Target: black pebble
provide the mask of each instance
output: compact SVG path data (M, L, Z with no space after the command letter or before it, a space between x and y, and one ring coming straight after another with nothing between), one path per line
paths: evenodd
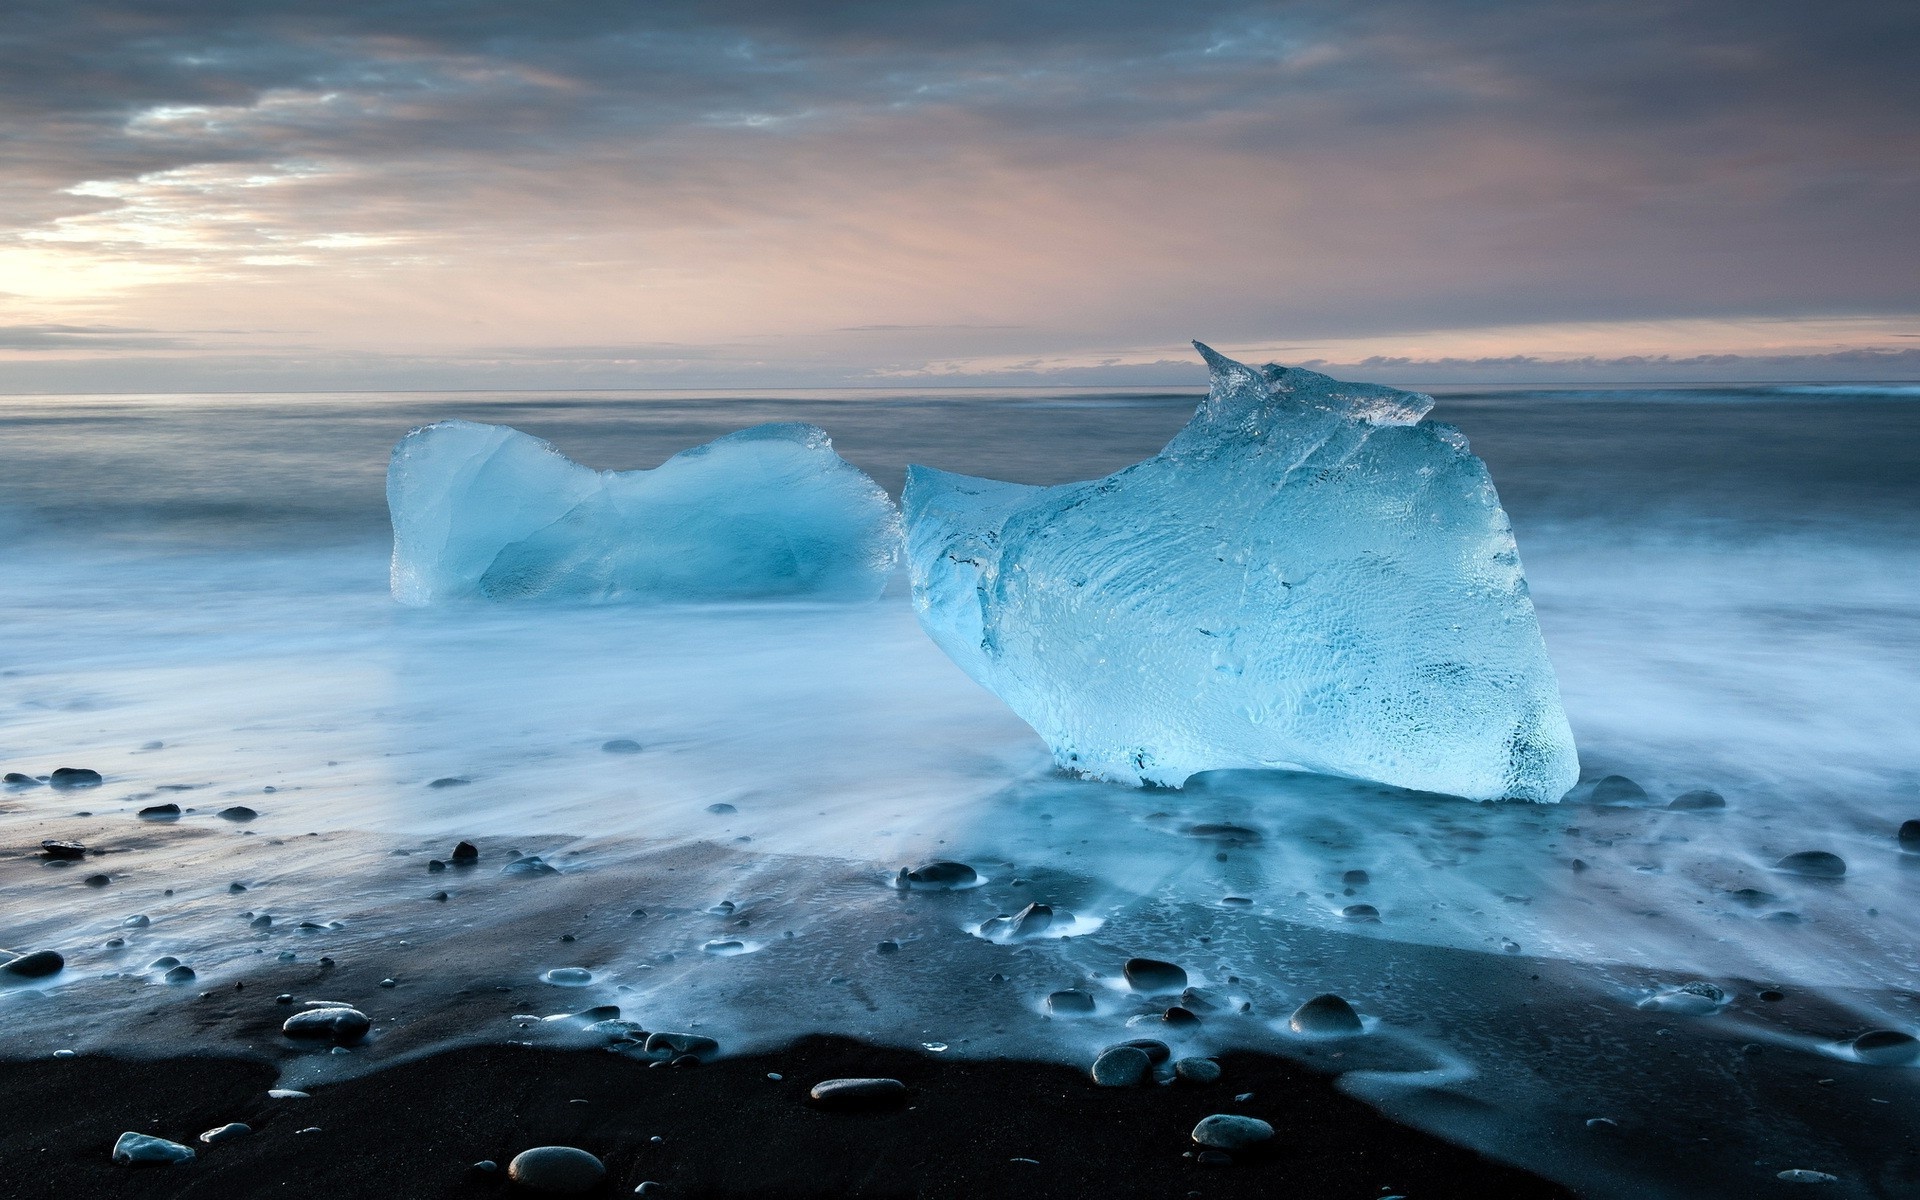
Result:
M164 821L177 819L181 813L180 805L173 803L144 807L138 811L137 816L142 819Z
M86 877L84 882L86 886L97 888L105 887L109 885L111 881L110 877L105 874L94 874Z
M85 847L80 843L71 841L51 840L43 840L41 844L43 854L50 860L77 860L83 858L87 852Z
M61 767L54 771L48 781L52 787L62 789L98 787L103 781L102 775L94 769Z
M219 811L217 815L224 819L235 822L247 822L256 818L259 814L254 810L245 806L233 806Z
M1898 831L1898 842L1902 850L1911 853L1920 853L1920 819L1913 819L1903 822Z
M478 862L479 852L476 846L470 842L463 840L456 845L450 857L450 861L455 865L469 865Z

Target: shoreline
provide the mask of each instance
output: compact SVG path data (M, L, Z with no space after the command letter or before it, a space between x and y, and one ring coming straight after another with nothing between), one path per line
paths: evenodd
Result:
M522 1193L507 1184L504 1165L519 1151L544 1144L573 1145L601 1157L609 1175L596 1195L624 1195L650 1180L667 1196L1076 1196L1380 1198L1390 1196L1561 1200L1577 1193L1394 1121L1336 1089L1333 1078L1273 1055L1221 1053L1222 1078L1213 1084L1101 1089L1072 1067L1028 1060L955 1058L818 1035L773 1050L672 1070L604 1052L487 1044L453 1049L312 1089L307 1099L271 1099L278 1072L266 1061L200 1055L134 1060L98 1056L0 1061L0 1164L0 1197L325 1195L331 1197L464 1197ZM1258 1117L1277 1130L1271 1149L1216 1167L1189 1157L1193 1124L1214 1112ZM808 1101L808 1089L824 1079L866 1076L900 1078L911 1091L892 1111L826 1112ZM178 1166L125 1167L109 1161L113 1141L129 1129L190 1144L199 1156ZM255 1132L211 1147L197 1142L199 1133L233 1121L247 1122ZM493 1175L469 1169L483 1159L500 1165Z

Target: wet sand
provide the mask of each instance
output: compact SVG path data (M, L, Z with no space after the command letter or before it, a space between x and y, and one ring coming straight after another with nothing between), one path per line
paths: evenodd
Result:
M545 1143L579 1146L608 1165L603 1195L629 1195L643 1180L661 1182L665 1196L900 1196L1311 1197L1317 1199L1568 1197L1570 1191L1399 1124L1335 1090L1331 1078L1269 1055L1220 1055L1224 1078L1212 1085L1102 1090L1071 1068L1038 1062L958 1059L817 1036L776 1050L674 1070L603 1052L484 1046L450 1051L312 1090L309 1100L271 1100L277 1074L267 1063L203 1056L127 1060L96 1056L0 1062L0 1196L455 1197L509 1194L503 1168L516 1152ZM1216 1111L1259 1117L1277 1128L1272 1151L1213 1167L1187 1156L1193 1124ZM912 1089L905 1107L893 1111L827 1112L809 1103L807 1090L822 1079L853 1076L897 1077ZM110 1164L112 1142L127 1129L193 1144L200 1157L185 1165L133 1168ZM208 1148L196 1135L233 1120L253 1125L254 1134ZM470 1164L491 1159L503 1169L492 1176L469 1171Z

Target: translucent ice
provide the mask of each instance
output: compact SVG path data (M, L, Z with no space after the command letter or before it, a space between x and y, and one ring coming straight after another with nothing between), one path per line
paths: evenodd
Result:
M1273 366L1258 371L1199 347L1211 370L1211 392L1187 426L1156 456L1103 479L1042 489L910 467L903 499L914 600L922 625L949 656L1042 734L1062 766L1096 778L1177 786L1200 770L1289 767L1480 799L1558 800L1576 781L1576 754L1506 517L1485 468L1455 428L1423 421L1430 397Z
M390 584L396 600L417 606L461 598L508 599L547 595L592 599L716 600L799 595L852 598L877 597L898 559L899 515L883 489L835 453L825 432L807 424L770 424L743 430L684 451L652 470L596 471L570 461L547 442L510 428L451 420L416 429L396 444L386 484L395 535Z

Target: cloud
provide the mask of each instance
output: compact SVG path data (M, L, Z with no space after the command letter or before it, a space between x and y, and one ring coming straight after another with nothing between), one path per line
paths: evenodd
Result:
M0 350L35 351L54 351L149 350L173 348L188 344L182 339L149 330L45 324L37 325L0 325Z

